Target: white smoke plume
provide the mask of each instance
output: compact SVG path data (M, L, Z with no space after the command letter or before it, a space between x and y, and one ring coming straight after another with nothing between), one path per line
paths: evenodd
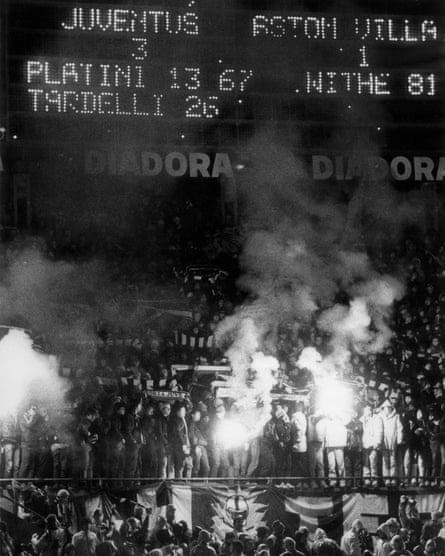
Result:
M245 149L251 160L250 167L239 179L239 190L244 206L246 239L240 261L242 273L238 286L247 292L252 302L251 312L253 321L247 331L243 321L245 312L240 311L220 324L218 336L234 369L234 376L229 380L238 387L237 404L247 390L246 375L254 353L263 351L276 356L276 333L280 324L296 322L300 325L312 325L314 321L327 338L327 353L322 357L314 347L305 347L297 364L312 371L315 379L348 375L351 371L352 354L380 353L388 344L392 336L390 325L394 302L403 296L404 288L400 276L382 275L376 270L367 250L380 245L383 236L387 244L391 237L398 238L403 225L420 212L405 204L402 219L381 210L383 201L374 203L372 184L358 183L357 191L344 195L339 184L313 183L305 172L303 163L297 159L288 147L281 145L270 132L255 137ZM376 196L390 190L390 184L377 184ZM392 201L387 206L395 207L396 192L382 196ZM227 345L227 330L231 330L231 345ZM255 311L259 307L265 311Z
M227 389L236 400L237 417L247 430L250 438L257 436L261 430L270 414L271 404L271 390L274 384L274 372L278 370L279 364L278 360L270 355L266 355L261 351L264 338L264 330L260 330L252 317L237 315L225 319L217 330L217 341L222 344L229 344L226 354L230 361L234 373L227 380Z
M59 408L60 398L63 393L63 381L58 375L58 362L55 356L39 353L33 347L33 340L23 329L12 329L0 340L0 418L8 413L13 413L27 403L32 403L42 406Z
M393 303L401 298L404 292L403 284L392 276L380 276L353 285L350 292L352 298L348 305L342 304L336 304L331 308L325 310L319 315L317 322L319 329L328 334L330 351L320 364L327 375L339 377L351 373L350 361L352 353L356 353L364 355L371 353L381 353L389 343L393 334L389 324ZM305 367L305 356L300 357L299 366ZM313 360L309 359L309 364Z

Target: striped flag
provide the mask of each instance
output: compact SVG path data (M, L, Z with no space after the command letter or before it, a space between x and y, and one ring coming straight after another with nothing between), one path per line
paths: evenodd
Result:
M361 516L371 531L388 517L388 500L386 496L354 493L317 497L300 496L294 487L249 484L234 486L212 483L195 483L191 484L174 484L171 489L171 502L176 508L176 518L185 520L190 528L198 525L212 531L218 538L223 539L226 532L233 530L233 519L236 508L246 515L245 530L253 534L256 528L261 525L266 525L270 528L275 520L283 521L288 534L293 534L300 524L307 526L312 533L319 527L323 528L330 537L340 541L344 526L349 527L355 518Z

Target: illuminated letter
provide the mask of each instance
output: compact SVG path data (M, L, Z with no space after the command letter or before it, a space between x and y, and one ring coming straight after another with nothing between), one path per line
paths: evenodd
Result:
M163 165L162 158L158 153L150 152L142 152L141 159L141 165L142 175L153 176L158 175L162 171Z
M52 90L45 93L45 112L51 112L50 106L53 105L56 107L56 111L60 113L62 112L62 96L60 90Z
M73 91L63 91L63 113L70 112L78 113L78 108L77 108L79 101L79 96L77 92ZM69 100L71 96L72 100Z
M279 38L285 36L286 32L285 24L286 22L285 18L281 16L273 16L270 21L272 27L271 28L270 34L274 37Z
M312 157L312 167L313 179L318 180L324 180L328 179L332 177L334 168L333 164L331 160L328 156L321 155L317 155Z
M445 175L445 157L440 157L438 166L437 171L436 177L436 181L440 181L444 179Z
M30 93L32 97L32 110L36 113L39 109L39 99L40 98L37 98L42 96L44 91L41 88L40 90L36 89L28 89L28 93Z
M252 23L252 34L254 37L263 34L267 35L269 33L267 25L268 21L268 17L261 15L257 15L253 18Z
M74 63L65 63L62 67L62 82L65 86L67 84L68 80L75 83L78 83L79 76L77 71L76 64Z
M198 14L194 12L186 12L182 17L182 25L184 33L188 35L199 35L199 21Z
M103 9L97 8L96 11L96 23L99 28L103 31L106 31L110 29L113 23L113 10L111 9ZM102 18L102 14L106 15L106 19L105 22Z
M95 112L96 110L96 106L97 102L96 100L96 96L93 92L87 91L82 91L80 93L82 100L82 107L80 111L81 113L86 114L91 114ZM88 101L90 100L91 102Z
M50 77L50 64L49 62L45 62L44 64L45 70L45 84L50 84L59 85L61 84L61 80L60 79L58 80L55 79L51 80Z
M27 83L31 83L33 81L33 77L36 77L41 75L43 71L43 65L41 62L37 61L28 61L27 64L26 74L27 78Z
M432 159L428 157L414 157L414 177L415 181L423 181L421 180L430 181L434 181L433 173L434 167L434 163Z
M173 177L177 177L185 175L187 171L187 160L184 154L177 152L172 152L167 155L165 159L165 168L168 174ZM174 165L175 160L176 162L176 169Z
M432 20L425 20L424 22L423 20L421 27L422 41L424 42L428 40L437 40L438 38L438 30L436 25L434 21Z
M78 21L77 14L78 8L73 8L72 13L72 23L68 24L64 22L61 23L62 28L66 30L74 30L78 25Z
M98 105L98 114L106 114L111 115L115 114L115 110L116 102L115 94L110 92L103 92L98 95L97 99Z
M381 73L374 76L374 94L377 95L390 95L391 91L387 88L388 86L388 82L387 80L389 79L390 75L389 73Z
M115 9L114 12L114 24L113 28L115 32L129 32L129 28L125 26L127 22L128 12L128 10L124 9Z
M228 153L216 153L212 173L212 177L218 177L224 174L225 176L229 177L233 177L233 172L231 162Z
M407 18L404 21L404 40L407 42L418 42L419 38L417 36L409 34L411 30L410 26L410 22Z
M314 79L311 72L307 71L306 74L306 93L310 93L314 90L319 93L323 93L323 72L314 73L315 77Z
M189 171L190 177L198 177L199 174L203 177L210 177L209 171L210 159L208 155L203 153L191 153L189 159L190 169Z
M408 158L401 156L397 156L392 160L391 165L391 172L396 181L403 181L409 179L411 175L412 171L412 166ZM399 165L403 166L402 172L399 172Z

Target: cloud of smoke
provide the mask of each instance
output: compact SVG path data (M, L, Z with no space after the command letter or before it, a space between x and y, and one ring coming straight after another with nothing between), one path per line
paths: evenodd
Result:
M253 321L248 328L258 330L253 343L242 322L244 312L240 311L221 324L220 330L231 329L232 342L226 353L234 369L233 381L241 393L246 391L245 373L239 373L239 368L247 369L253 353L262 350L275 356L274 334L281 323L296 321L310 326L314 322L327 339L327 353L323 356L313 347L305 347L297 364L312 371L316 381L332 377L342 377L351 373L351 358L354 353L365 354L381 352L391 340L390 320L394 302L403 296L404 288L401 277L379 274L367 250L375 245L372 228L383 228L386 235L398 238L398 233L406 222L412 221L416 211L407 210L391 219L380 203L372 206L371 186L346 198L339 194L340 187L314 184L304 170L304 166L287 147L278 143L275 138L265 133L257 136L247 147L251 160L251 166L240 179L239 188L244 203L247 234L241 260L242 275L238 283L253 299L251 311ZM391 192L383 198L390 199L393 208L398 193L390 190L390 183L382 188Z
M94 367L98 339L96 329L98 320L104 320L132 331L141 329L141 325L145 320L145 315L133 298L133 294L125 289L126 283L110 277L112 270L104 261L97 259L86 262L53 261L46 257L38 241L29 241L24 244L15 245L0 253L4 263L0 272L0 325L17 326L29 329L34 338L38 337L45 348L60 357L60 366L83 370ZM47 376L42 370L51 368L50 377L57 377L54 361L29 350L23 337L23 353L34 357L36 364L27 366L41 370L32 385L32 395L43 392L42 385L47 383L46 377L41 384L37 381ZM52 404L62 411L66 404L64 397L67 386L62 378L52 380L53 389L46 388ZM31 386L26 373L16 373L12 375L23 384L23 394L27 393L26 388ZM4 354L4 360L10 353L13 360L20 350L13 348ZM14 391L19 392L14 384L10 384ZM10 367L6 366L8 370L4 378L10 374ZM24 370L26 364L19 367Z
M34 403L48 407L54 406L59 408L60 398L63 393L64 385L62 380L58 375L58 362L56 357L35 351L32 338L23 330L17 329L12 329L0 340L0 416L14 412L25 403Z
M279 364L277 359L270 355L266 355L261 351L266 330L259 327L252 316L238 314L225 319L217 329L217 341L222 345L229 345L226 354L232 364L233 374L227 379L227 387L232 395L236 398L237 418L243 423L250 437L254 437L260 432L266 421L271 409L271 390L274 384L274 372L278 370Z

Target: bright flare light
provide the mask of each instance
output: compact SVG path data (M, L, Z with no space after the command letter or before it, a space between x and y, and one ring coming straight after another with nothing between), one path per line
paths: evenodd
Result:
M227 449L232 449L241 447L249 441L249 437L247 431L241 423L228 419L220 422L217 427L216 433L217 441Z
M36 352L32 347L32 339L23 331L19 329L11 329L8 333L0 342L0 417L15 412L20 405L30 393L33 382L39 385L38 391L46 387L40 382L46 375L48 379L48 372L54 362L51 358Z
M328 416L344 416L352 413L353 405L353 393L351 388L331 377L327 377L317 381L316 388L316 410Z

